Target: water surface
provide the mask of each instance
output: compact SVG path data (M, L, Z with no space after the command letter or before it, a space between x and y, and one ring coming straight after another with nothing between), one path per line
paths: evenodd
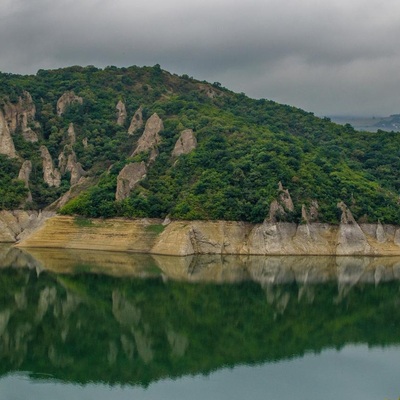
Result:
M313 399L396 399L400 394L398 375L400 368L400 260L395 258L265 257L195 257L183 258L113 253L49 250L28 252L2 247L0 254L0 399L133 399L188 399L290 399L296 398Z

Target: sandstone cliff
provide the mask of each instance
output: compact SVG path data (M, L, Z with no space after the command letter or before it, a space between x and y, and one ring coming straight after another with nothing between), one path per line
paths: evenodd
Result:
M28 194L27 197L26 202L32 202L32 195L30 191L29 184L30 175L32 171L32 165L31 161L27 160L22 164L22 165L19 172L18 179L19 179L25 182L25 186L28 190Z
M117 114L117 125L123 126L125 123L127 116L126 108L124 103L120 100L119 100L116 106Z
M136 148L132 154L132 156L145 152L150 151L150 160L154 160L158 153L157 147L161 140L159 133L163 130L163 123L161 119L155 112L146 122L145 129L137 144Z
M0 109L0 154L3 154L8 156L11 158L17 158L17 154L15 148L14 143L12 138L6 121L3 113Z
M115 197L117 201L122 200L128 197L133 188L146 176L147 170L145 163L143 161L141 162L131 163L125 166L120 172L117 178L117 186L116 193Z
M51 187L59 187L61 183L61 177L60 173L58 169L54 167L53 161L47 147L42 145L40 148L42 160L43 170L43 178L46 183Z
M179 138L176 143L174 148L172 154L173 157L177 157L183 154L187 154L189 153L197 147L197 141L192 130L191 129L187 129L183 131L182 131Z
M74 217L56 216L46 221L43 226L19 244L23 247L46 247L96 249L141 252L169 255L214 254L226 255L230 254L253 255L325 255L330 256L347 254L358 255L400 255L400 228L390 225L382 225L386 239L384 243L380 242L377 233L380 229L377 224L363 224L357 227L353 225L337 226L316 223L304 225L298 225L290 223L267 223L255 225L241 222L219 221L173 221L162 229L161 220L128 220L122 219L90 220L82 227ZM348 241L342 240L344 235ZM350 236L355 242L349 241Z
M29 92L24 91L22 96L19 97L18 102L14 104L10 102L6 102L4 106L5 119L6 119L10 132L14 134L18 128L20 128L23 136L26 141L31 142L38 142L38 136L36 132L34 132L30 126L31 124L37 127L40 125L35 120L36 108L34 104L33 100Z
M128 129L128 134L131 135L133 134L139 129L143 126L143 118L142 111L143 111L142 107L139 107L139 108L134 114L131 121L130 125Z
M69 172L71 177L70 178L70 185L74 185L78 183L81 177L86 175L86 173L83 169L81 165L78 161L75 153L71 145L66 145L63 150L60 154L58 158L58 167L62 176L67 172Z
M76 94L72 91L67 91L58 99L57 104L57 114L60 116L64 113L69 106L74 103L83 104L83 98L79 96L75 95Z
M283 188L282 184L283 183L279 182L278 187L279 195L278 199L272 201L270 208L269 215L266 221L273 223L281 220L286 217L288 212L294 212L294 205L290 195L289 190Z
M8 211L4 210L0 212L0 242L8 242L13 243L32 234L36 230L50 217L54 216L54 213L48 212L26 211L22 210Z

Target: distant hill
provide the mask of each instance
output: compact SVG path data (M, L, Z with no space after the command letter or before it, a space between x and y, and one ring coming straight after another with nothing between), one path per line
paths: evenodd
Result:
M396 114L388 117L362 117L340 116L333 116L329 118L334 122L343 125L350 124L354 129L364 131L377 132L378 130L387 131L393 131L400 132L400 114Z
M148 217L184 219L218 219L260 222L264 220L301 222L316 221L338 223L342 212L336 205L342 201L349 206L356 220L400 223L399 193L400 189L400 134L393 132L359 132L349 125L342 126L299 109L264 99L255 100L222 87L219 83L201 82L186 75L178 76L155 67L104 68L74 66L56 70L41 70L35 75L28 76L0 73L0 209L11 209L21 207L39 209L49 207L66 214L77 214L90 217Z

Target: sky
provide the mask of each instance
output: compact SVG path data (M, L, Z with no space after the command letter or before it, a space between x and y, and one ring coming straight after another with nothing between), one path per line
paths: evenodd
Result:
M1 0L0 19L0 71L33 75L39 69L57 68L74 65L94 65L98 67L160 64L161 68L180 75L186 74L200 80L219 82L227 88L254 98L265 98L296 106L321 116L347 115L368 116L386 116L400 113L400 2L395 0L248 0L239 2L227 0Z

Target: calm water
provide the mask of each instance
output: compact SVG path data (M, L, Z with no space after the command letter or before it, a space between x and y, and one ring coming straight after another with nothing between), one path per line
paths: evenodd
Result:
M66 251L23 251L0 246L0 399L228 399L393 399L400 397L400 258L260 257L194 257L180 258L114 253Z

